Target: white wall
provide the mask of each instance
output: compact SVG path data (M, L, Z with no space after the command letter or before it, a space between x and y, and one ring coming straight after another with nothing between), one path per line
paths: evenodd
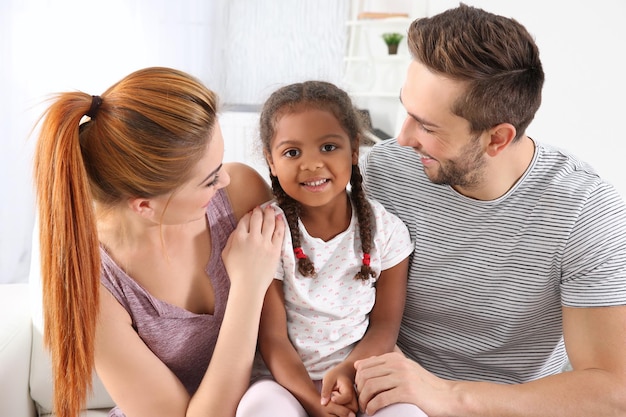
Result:
M206 80L204 70L213 56L199 52L212 49L204 46L210 36L211 21L221 18L216 10L219 3L200 0L185 0L175 3L175 7L169 7L166 0L114 0L85 2L81 0L1 0L0 5L0 115L2 119L0 126L0 282L25 281L29 267L31 233L34 217L34 201L31 174L35 135L30 133L45 106L44 101L53 93L70 90L80 90L97 95L125 75L139 68L152 65L165 65L176 66Z
M228 101L257 103L281 83L312 77L336 81L341 65L341 41L346 29L341 19L350 0L298 0L299 7L295 7L292 0L184 0L173 2L166 0L112 0L102 1L66 0L1 0L0 5L0 228L0 283L26 279L33 214L31 159L34 138L27 136L42 108L41 101L49 93L76 88L96 95L131 70L150 65L170 65L188 71L202 79ZM626 61L626 2L622 0L598 0L591 2L528 0L464 0L468 4L516 18L534 34L539 45L546 75L543 104L528 133L536 139L569 149L592 164L626 196L626 177L621 166L622 119L626 113L626 78L622 75ZM459 4L451 0L365 0L371 8L401 7L427 1L429 15ZM216 41L230 31L237 36L231 41ZM230 51L231 43L241 45L244 50ZM270 39L277 40L278 46L268 43Z
M622 196L626 197L626 171L624 167L624 155L622 151L626 137L623 124L626 120L626 33L626 0L569 1L559 0L548 1L544 0L463 0L466 4L482 8L489 11L514 18L524 25L535 38L538 45L546 77L543 94L542 105L528 131L531 137L566 149L593 165L601 175L614 184ZM459 1L447 0L434 0L429 2L429 15L434 14L457 5Z
M44 107L42 102L49 94L61 91L78 90L97 95L125 75L139 68L155 65L171 66L194 74L218 93L224 103L261 103L272 90L282 83L317 77L337 82L341 75L341 63L345 33L343 25L348 13L348 0L209 0L90 0L0 0L0 191L0 282L24 281L28 273L31 234L34 212L31 172L35 135L28 135ZM230 151L228 157L236 158Z

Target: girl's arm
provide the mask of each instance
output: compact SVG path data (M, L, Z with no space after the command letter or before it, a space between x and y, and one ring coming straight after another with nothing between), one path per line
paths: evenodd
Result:
M259 348L265 363L276 381L291 392L298 400L311 416L318 415L320 407L320 400L318 391L311 379L299 355L289 339L287 331L287 323L282 284L281 280L274 280L267 292L261 315L261 324L259 334Z
M376 285L376 300L369 317L369 325L366 333L343 362L327 372L324 377L321 395L324 402L329 401L334 390L336 390L337 381L349 379L353 384L355 375L354 361L393 351L397 340L405 302L408 267L408 258L405 259L393 267L382 271ZM339 397L334 396L338 394L333 394L333 401L344 405L351 401L352 389L347 392L339 392Z

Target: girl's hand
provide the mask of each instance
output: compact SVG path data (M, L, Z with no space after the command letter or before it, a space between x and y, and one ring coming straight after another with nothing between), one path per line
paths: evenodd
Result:
M341 405L356 415L358 411L358 404L352 376L349 372L346 372L344 367L340 364L326 372L322 381L321 398L321 404L325 406L332 404Z
M285 229L284 221L276 216L274 209L269 206L263 209L257 207L243 216L229 238L222 254L223 261L231 281L231 285L244 284L250 289L256 286L265 291L274 278L282 246Z

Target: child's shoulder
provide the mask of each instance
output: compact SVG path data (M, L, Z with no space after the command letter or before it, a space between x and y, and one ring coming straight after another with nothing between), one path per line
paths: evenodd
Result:
M283 211L280 207L276 199L271 199L262 205L261 207L264 208L268 206L270 206L277 210L277 212L283 213Z
M268 206L272 207L274 209L277 216L280 215L283 219L284 220L286 225L288 225L288 223L285 215L284 212L276 200L277 199L272 199L261 205L262 209Z
M367 200L369 203L372 209L375 214L382 213L386 214L387 213L391 214L390 213L378 200L368 197Z

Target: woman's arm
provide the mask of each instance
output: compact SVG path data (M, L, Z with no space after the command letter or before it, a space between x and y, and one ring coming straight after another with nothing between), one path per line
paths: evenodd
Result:
M152 417L199 416L234 416L238 402L248 386L257 340L260 315L265 293L275 273L284 235L284 221L277 221L273 208L249 210L265 201L267 197L267 186L252 169L240 165L231 170L225 167L231 178L230 192L232 205L241 218L221 255L231 282L231 286L224 317L211 362L196 393L191 397L178 379L144 343L133 328L129 314L103 286L100 292L100 311L96 332L96 346L95 351L97 371L116 403L128 417L148 416Z
M231 287L224 317L211 362L196 393L190 398L185 388L177 378L144 343L133 328L129 314L105 288L101 286L100 297L101 307L96 332L96 347L95 351L97 371L116 403L128 417L148 416L152 417L195 416L233 416L240 398L248 387L251 369L256 347L260 315L265 293L276 269L284 232L284 221L275 221L274 209L269 207L264 210L258 208L244 216L231 236L223 253L224 262L231 281Z
M105 287L100 286L100 309L96 328L95 349L95 364L98 375L105 384L107 390L118 406L123 409L127 417L142 416L184 416L189 397L185 388L172 372L151 352L133 328L129 314Z
M271 191L268 185L255 170L246 165L238 163L224 164L224 170L229 174L231 183L225 188L236 218L240 219L237 228L231 235L222 255L223 260L231 282L230 292L223 322L211 362L198 390L191 400L187 415L205 415L233 416L239 402L249 385L251 369L256 349L261 311L266 291L273 279L277 267L285 231L284 221L276 218L274 210L270 207L260 210L259 206L271 198Z
M309 412L315 406L319 408L319 394L299 356L288 337L286 315L283 295L282 282L274 279L266 294L260 321L259 338L259 346L265 362L275 379L292 393ZM229 191L229 197L233 206L252 207L262 204L272 198L271 190L259 175L251 168L242 164L229 164L224 166L231 177L231 183L229 189L238 189L243 187L243 191L237 193Z
M272 280L277 267L284 234L284 223L282 219L275 220L275 213L272 207L267 207L263 210L255 208L251 214L244 215L237 228L232 234L223 253L224 262L231 281L231 288L223 322L211 362L197 392L190 402L188 415L206 416L209 411L226 416L233 416L239 402L249 385L251 368L255 355L261 310L265 294Z

